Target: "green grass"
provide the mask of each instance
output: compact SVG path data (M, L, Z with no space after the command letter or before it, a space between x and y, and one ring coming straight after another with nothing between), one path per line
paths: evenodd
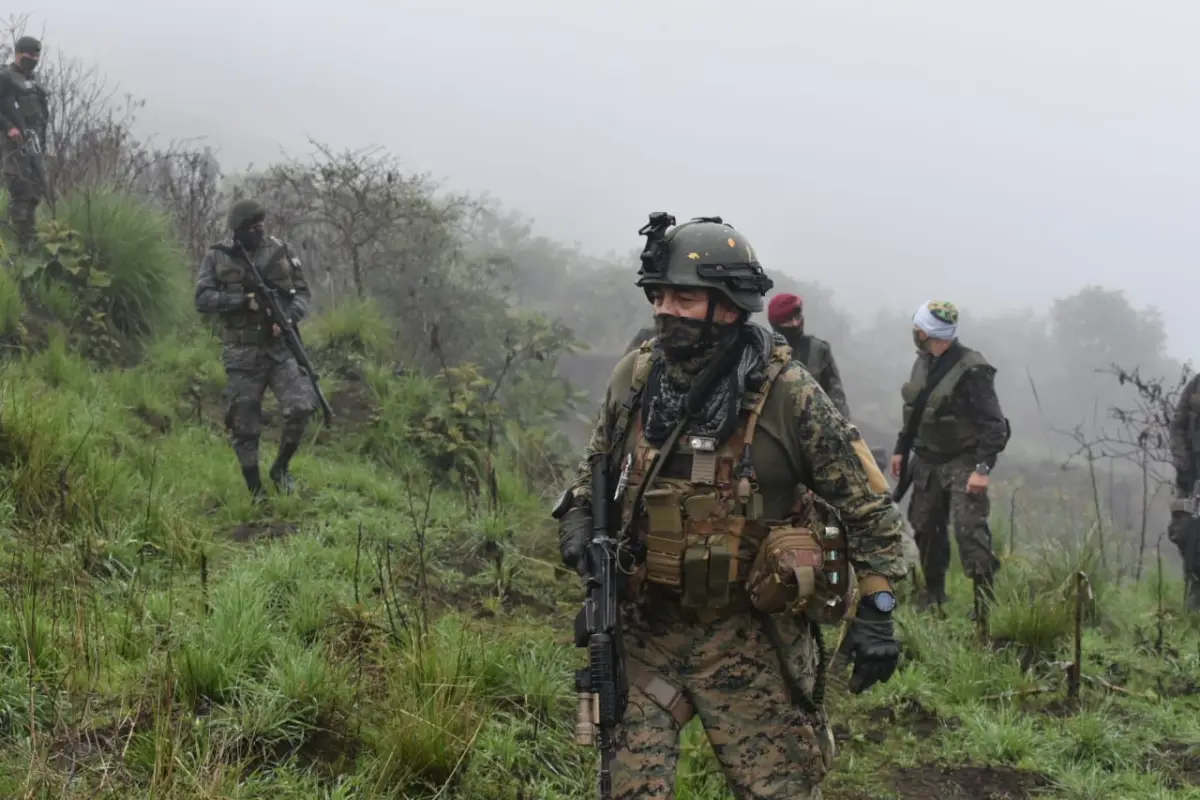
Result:
M0 797L586 797L595 756L574 746L570 671L580 657L569 642L575 583L555 571L553 538L538 491L510 474L500 510L466 509L455 486L433 487L428 524L422 526L429 477L404 449L404 421L430 389L425 381L374 370L368 378L386 418L304 450L294 466L302 489L258 514L251 509L220 425L218 346L210 337L192 336L154 341L140 367L116 372L98 371L55 339L45 351L7 364L0 384L0 578L5 586L0 628ZM1104 585L1086 632L1083 709L1064 715L1062 661L1070 657L1064 579L1083 557L1061 548L1005 565L993 633L1003 644L982 646L965 618L970 586L956 577L948 619L900 614L905 663L892 681L856 698L835 688L829 705L841 739L838 765L827 782L826 797L900 797L897 777L927 765L988 765L1039 773L1054 797L1196 797L1198 789L1179 778L1180 748L1200 745L1200 702L1189 691L1200 671L1200 634L1180 619L1173 587L1164 653L1155 650L1157 600L1149 581L1135 588ZM678 797L705 800L728 797L701 729L685 730ZM296 530L239 543L234 535L246 521ZM199 421L189 391L204 392Z

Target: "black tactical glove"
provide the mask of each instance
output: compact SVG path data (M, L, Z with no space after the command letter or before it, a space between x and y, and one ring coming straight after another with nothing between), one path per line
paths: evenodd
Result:
M896 668L899 656L899 648L894 636L894 624L891 614L882 612L865 602L859 604L855 617L851 623L844 645L848 658L854 664L848 690L858 695L877 683L889 681Z
M588 508L574 507L566 511L559 522L559 533L560 553L563 564L572 568L582 576L587 570L585 551L591 533L592 517Z

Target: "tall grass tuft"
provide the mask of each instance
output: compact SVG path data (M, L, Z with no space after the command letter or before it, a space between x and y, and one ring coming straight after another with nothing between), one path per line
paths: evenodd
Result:
M0 335L6 335L15 331L19 325L25 309L18 283L7 270L0 270Z
M86 250L96 259L96 266L109 275L111 283L103 292L103 309L117 328L128 334L142 335L162 330L185 320L190 292L185 253L166 215L144 201L116 190L103 189L78 192L63 198L58 207L60 219L81 235Z
M372 299L345 298L323 311L308 324L312 343L318 349L327 349L370 358L386 360L393 348L394 336L393 329Z

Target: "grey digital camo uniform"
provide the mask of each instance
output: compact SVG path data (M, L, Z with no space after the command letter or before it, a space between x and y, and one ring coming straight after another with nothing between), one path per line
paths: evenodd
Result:
M1200 374L1190 380L1181 393L1170 427L1170 446L1176 472L1177 497L1182 499L1190 495L1196 482L1200 477ZM1173 511L1167 534L1180 550L1184 571L1188 610L1200 612L1200 521L1185 511Z
M287 347L284 339L271 333L269 320L262 311L251 311L247 306L247 289L253 290L248 269L226 253L214 247L204 258L197 276L195 306L200 313L221 315L223 348L222 359L228 377L230 398L226 421L234 450L243 469L257 467L259 459L259 442L262 431L261 410L265 390L269 386L278 401L283 421L281 450L290 444L298 447L316 405L316 398L310 382ZM299 261L291 257L281 240L269 236L253 255L265 278L285 295L294 290L285 309L291 320L298 323L308 314L311 294ZM219 246L232 249L232 241Z
M678 685L689 696L712 744L735 798L746 799L816 798L828 766L823 750L828 721L823 714L806 711L793 705L781 667L781 657L753 612L736 608L713 615L690 611L651 584L638 602L626 602L622 609L622 642L626 658ZM810 488L838 511L846 528L851 560L858 575L877 574L897 582L906 575L908 560L904 522L864 441L808 372L794 362L783 371L768 393L751 454L767 518L782 518L794 500L796 485L811 480ZM623 721L616 731L617 750L612 765L614 798L671 798L679 752L679 724L638 686L633 685ZM624 442L610 441L618 410L629 391L640 350L628 353L616 367L590 440L570 490L577 503L590 506L590 455L597 452L624 454L632 449L636 436L627 433ZM817 674L817 646L808 628L793 617L777 615L792 680L810 694Z
M48 114L45 91L32 76L26 74L13 63L0 68L0 173L8 193L8 211L9 223L17 235L20 246L27 251L36 243L36 211L44 193L44 188L35 177L27 156L19 143L8 138L7 133L10 128L19 128L22 120L28 127L25 133L45 142Z

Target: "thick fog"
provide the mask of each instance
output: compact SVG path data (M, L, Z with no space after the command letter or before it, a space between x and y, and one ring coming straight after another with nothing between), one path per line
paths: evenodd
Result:
M340 147L380 144L460 189L490 192L535 218L540 232L600 252L633 250L645 212L662 208L678 215L722 214L751 237L768 267L829 287L842 307L864 315L882 306L909 311L928 297L946 297L980 313L1045 305L1089 282L1125 290L1134 305L1154 304L1165 314L1172 355L1187 359L1200 343L1191 323L1197 288L1194 264L1200 241L1193 219L1200 192L1200 52L1194 46L1200 7L1192 2L974 2L915 0L903 3L626 0L590 5L543 0L394 2L346 0L335 4L274 0L172 4L143 0L54 0L28 4L33 29L45 28L46 45L99 64L127 90L149 101L142 120L163 136L208 135L227 169L305 149L307 135Z

